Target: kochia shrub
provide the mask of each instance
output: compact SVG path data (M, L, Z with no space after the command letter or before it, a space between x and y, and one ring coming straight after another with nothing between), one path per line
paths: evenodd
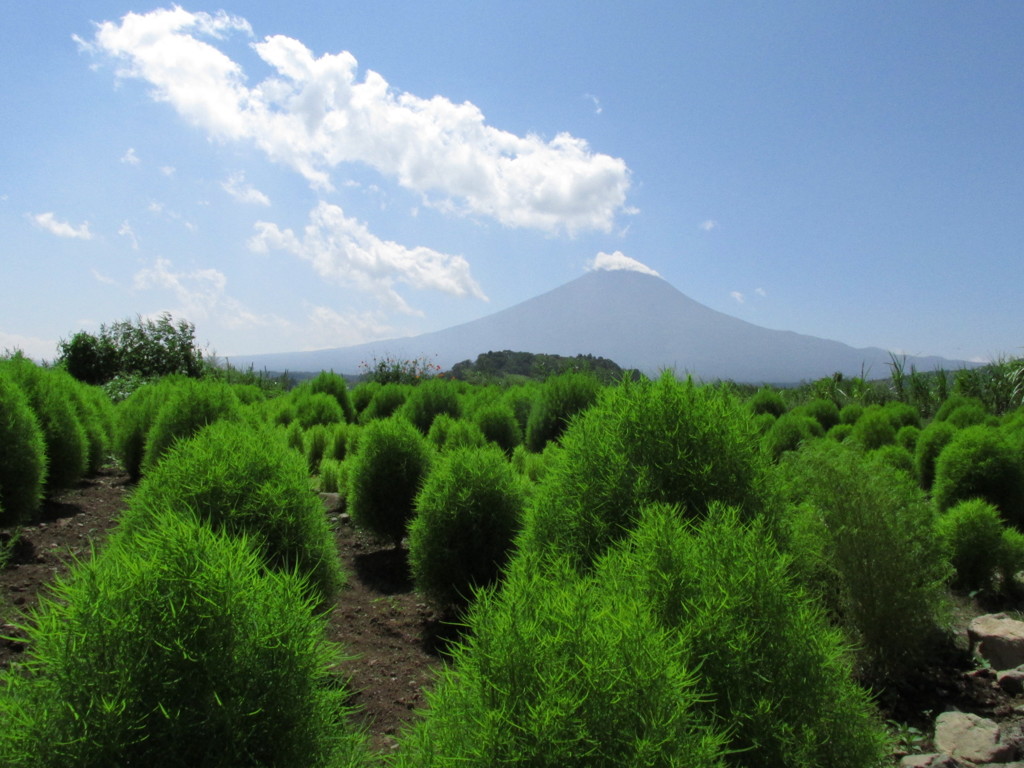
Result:
M969 590L990 588L1001 564L1002 535L1004 528L998 509L982 499L970 499L959 503L944 512L937 518L935 523L937 536L955 571L954 585Z
M920 427L921 420L919 411L914 407L907 403L899 401L892 401L883 405L883 410L890 422L897 431L904 427L909 426Z
M859 403L849 403L840 410L840 423L845 424L854 425L858 421L865 411L865 407Z
M503 401L481 407L473 416L473 421L479 428L487 440L495 443L510 455L514 448L522 442L522 433L511 405Z
M521 546L537 551L564 552L585 570L610 543L626 534L635 523L641 508L654 501L679 505L688 516L701 517L711 502L720 501L741 507L753 516L763 509L764 461L755 436L751 413L723 389L676 381L670 372L655 381L624 382L604 390L598 403L572 421L527 511Z
M35 414L21 388L0 370L0 526L13 526L25 520L38 509L43 493L47 469L47 459L43 434Z
M360 413L360 422L364 424L376 419L384 419L390 416L403 405L412 390L412 386L390 382L376 389L370 402Z
M775 417L782 416L787 410L786 405L779 391L770 387L763 387L753 394L747 402L747 406L754 415L770 414Z
M907 449L900 445L894 444L887 444L871 452L872 459L900 470L916 480L916 470L913 456Z
M304 453L306 457L309 475L315 474L320 465L321 461L326 454L332 438L332 432L326 424L315 424L305 431L303 437Z
M682 521L678 510L663 504L646 508L636 529L598 563L595 577L613 594L629 595L646 602L661 627L673 631L688 663L699 668L700 688L708 697L696 707L712 721L729 724L730 764L762 768L875 765L885 754L886 736L866 691L854 683L848 649L841 632L831 627L818 604L792 580L790 559L777 552L771 532L760 519L744 525L737 510L714 503L701 523Z
M825 433L840 422L839 410L835 403L831 400L822 398L812 400L800 407L800 411L806 415L815 419L820 425Z
M1000 431L992 427L978 425L958 431L936 459L933 494L938 508L944 510L963 500L980 497L995 505L1001 512L1004 520L1020 528L1024 528L1024 466L1016 452Z
M176 441L189 438L205 426L220 419L240 419L241 404L229 385L210 380L198 381L187 379L178 385L161 405L146 438L142 467L144 472L150 472Z
M423 435L427 435L435 418L443 413L457 420L461 415L462 409L455 383L444 379L427 379L413 389L402 407L402 412Z
M933 510L910 476L869 457L856 447L827 440L806 444L800 451L787 455L779 466L785 494L792 506L785 529L802 531L802 536L789 538L788 552L796 558L795 573L816 573L804 586L817 594L855 642L863 676L875 682L890 681L920 663L930 650L929 644L945 610L943 590L948 571L933 529Z
M502 451L494 445L483 448L458 448L444 455L431 468L415 501L415 514L409 526L409 561L417 589L441 607L458 607L468 603L475 589L493 584L507 559L515 535L519 529L527 495L525 480L511 467Z
M319 491L329 493L344 493L346 489L348 465L344 462L326 456L321 462L317 472L319 479Z
M560 560L542 568L535 563L513 568L501 591L485 590L470 610L468 641L454 649L452 662L443 668L434 690L427 692L428 708L403 740L396 764L405 768L523 766L662 766L723 767L723 737L693 711L702 698L695 671L685 666L670 633L656 625L648 610L633 596L615 595L594 580L577 578L571 566Z
M284 571L299 570L324 601L330 600L346 581L320 500L310 489L307 463L271 432L224 420L210 425L190 440L177 443L154 470L148 474L130 500L119 530L122 535L134 536L152 525L155 517L172 513L195 515L215 529L247 538L272 568Z
M869 406L854 425L849 439L857 442L867 450L877 449L882 446L895 443L896 435L896 430L883 407L879 406Z
M428 441L439 450L447 450L466 447L482 447L487 441L483 434L474 422L463 419L456 419L443 413L436 416L427 434Z
M345 421L351 423L355 421L355 409L352 402L346 381L340 376L332 372L322 371L318 376L303 385L312 393L323 393L332 396L341 408Z
M306 390L298 390L293 394L295 418L304 430L316 425L327 425L345 422L344 411L332 395L323 393L313 393Z
M896 444L902 447L912 454L915 453L918 439L921 433L921 429L913 425L906 425L897 430L896 437Z
M763 436L762 443L766 452L776 462L784 452L796 450L804 441L824 435L820 422L798 411L791 411L779 417Z
M918 480L923 489L930 490L934 481L935 463L939 455L957 432L957 428L951 424L943 421L934 420L919 434L915 449L915 463Z
M7 672L0 688L0 763L11 768L88 768L92 766L148 766L155 768L240 766L322 767L360 764L361 740L346 722L346 691L332 680L331 667L339 662L339 649L325 639L325 619L317 614L301 580L291 573L268 572L245 540L223 537L188 516L160 515L132 541L113 544L93 559L80 564L56 584L53 597L42 602L28 628L30 662Z
M600 384L593 375L578 373L567 373L551 377L540 388L532 404L525 432L525 443L528 449L535 452L541 452L549 441L554 441L560 437L566 428L571 417L587 408L596 401L600 390Z
M414 499L431 463L432 453L426 440L408 420L396 416L388 419L371 421L361 430L358 451L350 458L349 485L347 496L350 513L355 524L393 542L396 548L400 546L408 522L412 516Z
M132 480L138 480L142 473L142 467L147 436L160 408L172 393L186 380L182 377L167 377L157 382L146 384L138 388L128 397L120 402L116 407L115 432L115 451Z

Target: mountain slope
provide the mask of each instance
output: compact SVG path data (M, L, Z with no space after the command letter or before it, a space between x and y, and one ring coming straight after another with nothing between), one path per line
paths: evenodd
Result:
M632 271L593 271L549 292L483 318L436 332L342 348L307 352L241 356L230 360L236 366L254 365L257 369L304 371L331 369L340 373L357 373L360 362L388 356L406 359L425 357L447 368L460 361L494 349L567 355L588 354L609 358L625 368L636 368L651 374L667 367L705 380L730 379L739 382L792 383L820 378L838 371L849 377L865 373L876 378L888 375L889 352L878 348L857 349L841 343L791 332L766 329L709 308L689 298L661 278ZM968 363L935 357L908 357L907 364L928 372L941 365L949 370Z

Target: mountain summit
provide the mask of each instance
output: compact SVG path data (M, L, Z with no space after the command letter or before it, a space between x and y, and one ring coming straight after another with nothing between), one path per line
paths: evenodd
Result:
M558 288L491 315L450 328L413 337L372 342L350 347L303 352L232 357L231 364L272 370L358 372L360 362L387 357L406 359L425 357L446 368L487 351L506 350L565 355L590 354L611 359L624 368L636 368L651 375L666 368L704 380L726 379L747 383L795 383L834 374L886 376L890 353L880 348L854 348L843 343L791 332L767 329L714 310L691 299L659 277L628 270L599 270L590 272ZM948 370L968 363L936 357L907 357L907 362L926 372L941 366Z

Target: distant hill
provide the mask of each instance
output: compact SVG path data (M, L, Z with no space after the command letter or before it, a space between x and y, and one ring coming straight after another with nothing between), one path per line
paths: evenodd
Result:
M636 271L592 271L558 288L483 318L436 332L334 349L232 357L230 362L237 367L252 365L257 369L300 371L332 370L344 374L358 374L360 362L388 357L411 359L424 357L448 369L457 363L493 350L516 350L564 356L589 355L607 358L622 366L653 374L667 368L705 380L726 379L744 383L791 384L839 373L857 377L865 371L878 379L888 375L889 352L880 348L854 348L843 343L791 332L767 329L714 310L689 298L663 279ZM939 357L907 357L906 363L925 373L941 366L949 370L973 364Z

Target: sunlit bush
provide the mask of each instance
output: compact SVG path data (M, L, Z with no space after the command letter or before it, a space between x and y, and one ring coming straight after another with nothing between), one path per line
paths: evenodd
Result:
M923 489L930 490L934 482L935 468L935 463L939 455L957 432L957 428L951 424L943 421L933 420L928 426L924 428L918 438L915 448L915 463L918 480Z
M977 497L983 498L996 506L1006 521L1024 529L1024 467L1012 446L997 428L979 425L959 430L941 452L935 464L934 497L939 509L945 510L960 501Z
M525 443L528 449L535 452L541 452L549 441L554 441L560 437L566 428L571 417L587 408L595 402L601 387L596 378L592 375L579 373L568 373L550 377L538 390L530 411L525 432Z
M1001 554L1003 526L999 511L992 505L981 499L969 499L961 502L945 511L936 520L936 533L955 571L954 585L970 590L991 588L1001 561Z
M151 471L176 441L189 438L205 426L221 419L239 419L241 414L241 404L229 385L209 380L183 379L169 394L158 410L146 438L142 467L144 473Z
M24 392L0 368L0 458L0 525L5 526L15 525L29 517L39 506L45 485L47 462L43 432Z

